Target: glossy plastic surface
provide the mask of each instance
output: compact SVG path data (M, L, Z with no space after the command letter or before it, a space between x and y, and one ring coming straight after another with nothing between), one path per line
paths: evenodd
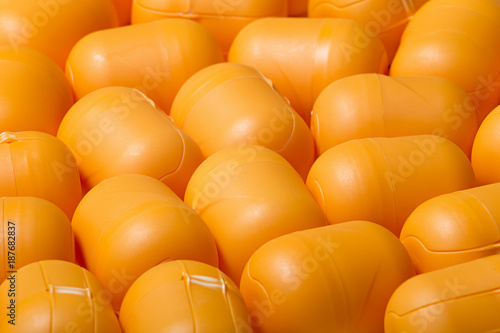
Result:
M8 276L7 271L15 271L26 265L37 261L54 259L75 262L74 238L70 222L67 216L55 204L43 199L32 197L2 197L0 201L0 216L2 228L0 232L0 249L6 249L0 252L0 283Z
M308 17L321 17L344 18L359 21L365 25L365 33L369 36L379 36L386 48L391 62L399 46L401 37L408 23L412 18L415 13L427 0L323 0L309 0Z
M166 18L184 18L193 20L202 24L213 34L222 50L226 55L236 35L247 25L257 19L264 17L275 16L282 17L287 16L287 4L288 0L189 0L137 0L133 2L132 17L132 23L135 24L143 23Z
M203 68L222 61L222 54L214 38L207 29L200 24L187 19L167 19L148 23L99 31L89 35L80 40L72 50L67 62L66 73L73 87L75 94L78 99L97 89L112 86L120 86L136 88L152 99L164 112L169 113L172 101L182 84L192 75Z
M416 14L406 29L401 41L401 45L395 57L391 67L391 76L438 76L450 79L461 85L479 106L480 122L500 103L500 36L498 32L500 28L500 3L495 0L433 0L426 3Z
M473 141L478 128L478 124L475 106L464 90L457 84L449 80L436 77L391 77L374 74L362 74L341 79L333 83L322 92L315 103L312 115L311 128L319 154L338 144L354 139L377 137L393 137L426 134L433 134L444 137L455 143L470 157Z
M82 196L79 174L75 159L68 147L58 139L48 134L40 132L2 132L0 136L0 181L0 197L9 196L30 196L45 199L55 204L65 212L70 219Z
M315 100L322 90L334 81L347 76L363 73L380 73L385 74L387 70L387 55L383 44L378 37L371 38L363 34L364 27L361 23L344 19L277 18L265 18L251 23L240 32L233 43L228 57L229 61L241 63L254 67L260 71L274 83L278 91L290 100L292 107L309 123L311 111Z
M61 261L50 260L33 263L20 269L13 279L4 281L0 287L0 304L4 313L11 312L7 307L11 305L12 298L8 296L9 290L13 288L10 283L15 282L15 325L9 324L10 317L4 315L0 323L0 330L4 333L27 333L70 332L122 333L118 320L109 303L109 294L90 272L72 263Z
M62 119L73 103L73 97L71 87L61 69L49 58L41 53L28 48L17 48L6 46L0 48L0 70L2 77L0 81L0 133L6 131L40 131L55 135Z
M211 156L194 172L186 191L185 202L196 210L207 224L215 239L218 247L221 270L238 284L245 264L255 250L271 239L296 231L327 225L321 210L308 191L300 176L283 157L268 149L258 146L238 146L220 151Z
M184 203L166 186L153 178L141 175L121 175L103 181L86 194L75 212L72 222L77 244L77 259L94 274L105 287L112 292L112 304L117 311L126 292L134 280L149 269L164 261L180 259L190 259L205 262L216 267L219 264L215 242L208 228L198 214Z
M94 31L116 27L118 23L116 11L111 0L24 0L20 1L6 0L0 0L0 45L9 45L16 48L24 46L35 49L47 55L62 68L64 68L67 57L71 49L79 39Z
M195 74L183 85L175 99L172 108L171 115L175 122L198 143L205 156L209 156L218 151L225 148L242 144L253 145L261 145L277 152L288 160L304 179L314 161L314 144L312 135L307 125L299 115L294 111L280 93L275 90L271 82L255 69L240 64L230 63L223 63L208 67Z
M64 118L58 132L58 138L67 144L73 152L77 160L84 188L88 190L103 180L119 174L135 173L147 175L161 180L182 198L189 178L203 159L202 153L192 138L174 124L170 117L156 107L154 103L136 89L121 87L109 87L100 89L87 95L73 106Z
M418 207L410 216L403 227L400 238L410 254L418 272L426 272L458 264L498 253L500 246L500 183L489 185L443 195L430 199Z
M267 243L254 253L246 266L241 282L241 290L249 309L255 333L298 333L307 332L376 333L383 332L384 310L391 295L398 286L414 274L410 258L397 238L386 229L373 223L361 221L354 221L331 226L302 231L282 236Z
M482 185L500 182L500 107L496 107L488 116L481 125L475 138L472 153L472 164L479 184Z
M178 260L158 265L145 273L132 285L125 298L120 313L120 321L125 333L160 332L186 332L209 333L219 332L230 333L246 333L251 332L246 305L236 285L224 274L216 268L199 262L184 260Z
M363 139L353 140L333 147L320 156L313 165L307 179L307 186L323 210L331 224L359 219L368 220L382 225L398 236L404 223L412 211L422 203L430 198L443 194L474 187L476 182L471 165L467 157L455 144L443 138L431 135L421 135L408 137Z
M500 330L500 304L498 300L500 296L500 255L496 255L421 275L411 278L399 287L391 298L388 305L385 320L385 333L398 333L402 332L415 333L419 332L434 333L496 332Z

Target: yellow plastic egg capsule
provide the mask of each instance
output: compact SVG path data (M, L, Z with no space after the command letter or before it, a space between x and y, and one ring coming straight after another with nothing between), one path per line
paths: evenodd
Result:
M120 27L115 29L102 30L86 36L79 41L72 50L69 56L66 68L66 73L73 87L77 100L97 89L112 86L120 86L136 88L153 100L164 112L169 113L172 102L182 84L192 75L203 68L223 60L221 51L211 33L200 24L186 19L166 19L138 25Z
M17 49L24 46L37 50L47 55L63 69L70 50L82 37L94 31L116 27L118 23L116 11L111 0L24 0L20 1L0 0L0 45L10 45Z
M500 182L490 185L442 195L428 200L415 209L405 223L400 238L410 255L418 272L427 272L484 257L498 253L500 245Z
M395 291L388 304L385 317L385 333L398 333L402 332L413 333L425 332L430 333L459 333L482 332L498 332L500 328L500 304L498 300L500 296L500 254L479 259L466 263L415 276L404 283Z
M309 17L320 17L343 18L355 20L365 25L364 32L367 36L379 36L387 49L389 60L392 61L400 42L401 37L408 23L412 18L415 13L427 0L413 0L409 1L403 0L309 0L308 13Z
M0 71L2 75L0 82L0 133L6 131L39 131L48 133L52 135L56 135L58 127L62 119L73 103L73 97L71 87L61 69L49 58L40 52L27 48L15 48L10 46L0 47Z
M186 259L201 261L217 267L218 259L215 242L208 228L198 214L191 208L185 204L166 186L156 179L141 175L121 175L103 181L87 193L76 210L72 222L76 239L78 260L95 275L104 286L113 293L112 304L117 312L124 296L133 281L149 269L164 261Z
M336 80L348 76L363 73L387 73L387 56L384 46L378 37L371 38L363 35L364 26L360 23L351 20L343 19L278 18L265 18L253 22L244 28L237 36L229 52L229 61L245 64L254 67L260 71L274 83L278 91L290 100L292 106L309 125L311 111L314 102L323 89Z
M45 199L57 205L70 219L82 196L80 179L76 161L69 148L56 138L44 132L4 132L0 134L0 197L29 196Z
M476 182L471 165L466 155L452 141L433 135L420 135L407 137L362 139L352 140L331 148L318 158L312 167L307 179L307 186L323 210L330 224L360 219L371 221L382 225L398 236L404 223L412 211L425 201L433 197L443 194L474 187Z
M136 89L121 87L107 87L93 92L77 102L64 117L58 132L58 138L69 146L77 159L84 189L88 190L103 180L116 175L131 173L144 174L161 180L182 198L189 178L203 159L202 153L192 138L174 124L170 117L156 107L154 103Z
M185 202L196 210L207 224L218 246L221 270L238 284L244 267L253 252L269 240L296 231L323 226L327 224L321 210L308 191L301 177L284 158L269 149L258 146L238 146L222 150L207 158L193 174L186 191Z
M432 134L444 137L455 143L470 157L473 142L478 126L476 108L467 94L459 85L447 79L435 77L391 77L374 74L361 74L338 80L327 87L316 100L312 114L311 128L319 155L330 148L341 143L354 139L377 137L394 137L424 134Z
M149 270L136 280L127 293L123 302L120 312L120 320L124 333L160 332L186 332L209 333L219 332L230 333L247 333L252 332L245 303L236 285L223 273L216 268L196 261L178 260L161 264Z
M67 216L55 204L43 199L32 197L2 197L0 201L0 215L3 227L0 240L0 248L5 250L0 253L0 283L9 275L6 271L15 271L31 263L43 260L61 260L75 262L74 238L70 222Z
M500 3L496 0L432 0L423 5L408 25L402 38L400 47L391 66L391 76L438 76L447 78L461 85L464 90L469 94L478 106L479 118L480 122L499 104L500 100L500 38L498 32L500 28Z
M171 115L175 122L198 143L205 156L209 156L218 151L225 148L244 144L251 145L261 145L277 152L288 160L304 179L314 160L314 145L311 133L307 125L299 115L294 111L280 93L276 91L269 80L256 70L241 64L229 63L223 63L208 67L195 74L183 85L175 99L172 108Z
M376 224L362 221L353 221L336 225L296 232L271 240L260 248L253 254L245 268L241 282L241 291L249 309L255 333L292 333L315 332L363 333L376 333L383 332L384 311L391 295L401 283L415 274L409 257L404 248L397 238L386 229Z
M109 303L110 295L90 272L72 263L61 261L50 260L32 263L22 268L15 274L11 274L0 286L0 304L2 308L3 317L0 323L0 332L5 333L22 333L73 332L122 333L118 320ZM11 290L15 290L15 296L8 296Z
M500 182L500 107L496 107L486 118L480 127L475 138L472 151L472 164L479 184L482 185Z
M187 18L200 23L206 27L215 37L224 54L227 54L232 43L239 31L251 22L263 17L275 16L279 16L283 17L287 15L287 0L212 0L208 1L164 0L137 0L133 2L132 15L132 24L139 24L156 20L168 18Z

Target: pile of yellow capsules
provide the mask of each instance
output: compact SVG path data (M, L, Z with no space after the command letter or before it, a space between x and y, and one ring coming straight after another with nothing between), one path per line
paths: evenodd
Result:
M488 333L500 331L500 0L0 0L0 333Z

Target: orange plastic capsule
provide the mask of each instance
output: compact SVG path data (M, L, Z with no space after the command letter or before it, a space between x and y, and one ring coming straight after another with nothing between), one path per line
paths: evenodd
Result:
M235 37L241 29L258 18L273 16L287 16L287 4L288 0L267 0L263 1L247 0L212 0L208 1L164 0L137 0L133 2L132 15L132 24L143 23L166 18L184 18L191 19L200 23L206 27L215 37L223 52L227 54L232 43Z
M325 213L330 224L360 219L372 221L382 225L398 236L404 223L412 211L422 203L430 198L443 194L474 187L476 183L471 165L465 154L449 140L433 135L421 135L408 137L363 139L353 140L333 147L320 156L313 165L307 179L307 186Z
M402 332L413 333L423 332L430 333L458 333L481 332L496 332L500 330L500 304L498 300L500 296L500 255L495 255L413 277L401 285L392 296L387 307L385 319L385 333L398 333Z
M2 132L0 136L0 197L9 196L27 196L45 199L55 204L71 218L82 196L79 174L75 159L69 148L56 138L48 134L40 132Z
M138 25L128 26L100 31L89 35L80 40L71 51L66 68L66 73L72 83L75 94L78 99L97 89L110 86L120 86L136 88L155 101L162 110L169 114L172 101L182 84L192 75L203 68L222 61L222 54L214 38L207 29L200 24L190 20L180 19L167 19Z
M354 139L377 137L393 137L426 134L433 134L447 138L456 144L470 157L473 141L478 128L476 110L466 92L457 84L449 80L436 77L391 77L374 74L362 74L338 80L326 88L317 99L312 112L311 128L319 154L338 144Z
M79 39L94 31L116 27L118 23L116 11L111 0L28 0L16 1L2 0L0 7L0 45L10 45L17 49L23 45L37 50L49 56L62 68L64 68L67 57L71 49Z
M395 57L391 67L391 76L438 76L450 79L461 85L479 107L479 120L482 121L492 109L496 107L500 101L500 36L500 3L496 0L433 0L425 4L416 14L409 24L402 38L401 45Z
M498 253L498 248L500 244L500 183L489 185L443 195L430 199L414 210L407 220L401 232L401 240L408 251L418 272L426 272L458 264Z
M70 147L77 160L84 188L88 190L104 179L120 174L131 173L145 174L161 180L182 198L189 178L203 159L203 155L194 140L175 125L171 119L155 106L155 104L140 92L132 88L118 87L109 87L100 89L86 96L74 105L63 119L58 132L58 137Z
M32 263L22 268L16 273L9 276L0 287L0 304L2 308L3 317L0 323L0 331L4 333L11 333L28 332L32 333L63 332L121 333L122 331L116 316L109 303L109 294L91 273L75 264L63 261L50 260ZM15 290L15 296L9 296L9 290Z
M145 273L132 285L124 299L120 312L120 322L125 333L160 332L186 332L209 333L219 332L230 333L252 333L248 318L248 311L240 292L235 284L223 273L216 268L196 261L180 260L160 264Z
M131 21L131 16L132 6L133 0L113 0L118 16L119 25L123 26L129 24Z
M126 292L135 279L152 267L164 261L179 259L190 259L204 262L218 267L218 258L215 242L208 228L198 214L185 204L166 186L153 178L141 175L121 175L103 181L85 195L75 212L72 223L76 238L79 261L95 275L106 289L112 292L112 305L118 310ZM117 280L117 276L123 277Z
M309 17L321 17L344 18L359 21L365 25L364 33L368 36L379 36L386 48L390 60L392 60L398 48L401 37L408 23L416 12L427 0L363 0L359 1L353 0L310 0L308 10Z
M1 231L0 248L6 250L0 252L0 281L4 280L9 275L6 271L15 271L20 268L36 261L54 259L75 262L74 239L70 222L67 216L54 204L43 199L32 197L5 197L0 199L0 215L3 227Z
M2 75L0 82L0 132L9 131L40 131L55 135L62 119L73 103L73 97L71 88L63 72L51 59L39 52L26 48L15 48L7 46L0 48L0 71Z
M384 310L391 295L401 283L415 274L409 256L397 238L386 229L374 223L361 221L354 221L331 226L296 232L272 240L261 247L253 254L245 268L241 281L241 291L249 309L255 333L349 332L378 333L383 331Z
M322 90L335 80L348 76L361 73L387 73L387 56L384 46L378 37L371 38L365 35L363 24L354 21L343 19L278 18L265 18L251 23L238 34L230 50L229 61L241 63L254 67L259 70L275 84L278 91L290 100L292 107L309 123L311 111L315 100Z
M314 159L314 144L312 135L307 125L282 96L262 74L254 69L243 65L232 63L222 63L205 68L190 78L183 86L176 97L172 106L171 115L175 122L197 142L206 157L224 148L244 144L264 146L277 152L288 160L305 179Z
M238 284L245 264L255 250L268 241L279 236L292 232L327 225L325 217L305 186L301 177L284 158L269 149L258 146L238 146L219 151L203 162L193 175L186 190L185 202L196 210L207 224L215 239L219 252L220 267L230 278Z
M482 185L500 182L500 107L498 107L489 114L481 125L475 138L472 153L472 164L479 184Z

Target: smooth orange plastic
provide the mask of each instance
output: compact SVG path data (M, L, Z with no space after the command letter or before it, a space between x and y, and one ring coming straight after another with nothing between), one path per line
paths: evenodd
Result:
M72 222L77 244L77 259L96 276L106 289L113 293L112 304L117 311L126 292L135 279L151 268L164 261L180 259L190 259L204 262L213 266L218 266L218 256L215 242L206 224L194 210L185 204L164 184L153 178L141 175L121 175L103 181L87 193L76 210Z
M393 137L426 134L433 134L447 138L456 144L470 157L473 141L478 128L478 124L475 106L464 90L457 84L449 80L436 77L391 77L374 74L362 74L341 79L333 83L322 92L315 103L312 114L311 128L319 155L338 144L354 139L377 137Z
M288 0L288 15L294 17L298 17L307 16L308 2L308 0Z
M208 29L215 37L224 54L227 54L232 43L238 32L242 30L245 26L259 18L273 16L283 17L287 15L287 0L212 0L208 1L198 0L193 1L189 0L137 0L133 2L132 15L132 23L135 24L143 23L166 18L181 18L190 19L200 23Z
M203 68L223 60L221 51L211 33L200 24L186 19L166 19L148 23L105 30L88 35L79 41L71 51L66 68L66 73L72 84L75 94L78 99L97 89L110 86L120 86L136 88L153 100L164 111L168 114L174 97L184 82L192 75Z
M72 263L54 260L50 260L32 263L22 268L10 279L5 280L0 287L0 301L3 317L0 323L0 331L4 333L11 333L84 332L107 333L122 333L120 325L109 303L109 294L90 272ZM7 321L13 318L4 314L15 314L14 326ZM13 299L15 300L14 310L8 309ZM10 290L14 290L15 295L9 296Z
M121 26L129 24L131 22L131 18L132 6L133 0L113 0L118 16L118 21Z
M425 4L416 14L409 24L402 38L401 45L395 57L391 67L391 76L438 76L450 79L461 85L479 106L479 120L481 121L500 103L500 46L500 3L495 0L433 0Z
M70 219L82 196L79 174L75 159L68 147L55 137L44 132L4 132L0 134L0 197L30 196L45 199L55 204L64 211Z
M156 107L154 103L139 91L132 88L118 87L107 87L93 92L78 101L65 116L58 131L58 137L70 147L77 160L84 188L88 190L103 180L119 174L134 173L144 174L159 179L171 188L182 199L188 181L195 169L203 160L202 152L192 138L174 124L170 117Z
M0 133L6 131L40 131L55 135L62 119L73 103L73 97L70 85L61 69L49 58L43 54L28 48L15 48L7 46L0 48L0 71L2 75L0 82Z
M220 267L232 280L238 284L245 265L252 253L269 240L292 232L326 225L327 223L321 210L308 191L300 176L284 158L269 149L258 146L239 146L222 150L207 158L193 174L186 191L185 202L196 210L207 224L216 240L219 252Z
M6 271L14 271L35 261L54 259L75 262L74 238L70 222L67 216L55 204L43 199L32 197L2 197L0 201L0 216L3 226L0 231L0 248L4 250L0 251L0 281L4 281L8 275Z
M479 184L482 185L500 182L500 107L496 107L486 118L481 125L475 138L472 153L472 164Z
M255 333L296 333L309 332L376 333L383 332L384 311L391 295L401 283L413 276L414 272L410 258L397 238L386 229L374 223L362 221L353 221L336 225L297 232L280 237L265 244L254 253L245 268L241 282L241 291L249 309Z
M398 333L402 332L413 333L423 332L430 333L458 333L481 332L496 332L500 330L500 304L498 300L500 296L500 255L496 255L421 275L411 278L399 287L391 298L388 305L385 320L385 333Z
M274 83L278 91L290 100L292 107L309 123L311 110L314 102L323 89L336 80L351 75L363 73L380 73L385 74L387 70L387 55L383 44L378 37L371 38L364 34L362 24L351 20L343 19L280 18L279 18L265 18L253 22L244 28L237 36L232 46L228 57L229 61L241 63L254 67L260 71Z
M198 143L204 155L209 156L218 151L225 148L242 144L253 145L261 145L277 152L288 160L304 179L314 161L314 141L308 126L303 120L290 106L280 93L275 90L271 82L258 71L244 65L232 63L222 63L205 68L191 77L181 88L172 105L171 115L175 122Z
M116 27L118 23L116 11L111 0L24 0L20 1L2 0L0 4L0 45L9 45L17 49L26 46L37 50L47 55L62 68L64 68L66 60L71 49L79 39L94 31Z
M425 201L439 195L474 187L476 182L470 162L463 152L449 140L433 135L408 136L407 137L362 139L353 140L333 147L320 156L313 165L307 179L307 185L312 194L323 210L331 224L359 219L368 220L382 225L398 236L404 223L412 211Z
M443 195L433 198L420 205L408 218L401 232L400 238L410 255L418 272L426 272L462 263L498 253L500 246L500 183L489 185Z
M228 333L252 333L248 318L248 311L242 296L236 285L223 273L216 268L196 261L178 260L158 265L145 273L131 286L120 309L120 322L125 333L160 332L186 332L209 333L221 332Z
M384 44L388 53L389 61L392 61L400 43L401 37L408 23L412 18L415 13L427 0L322 0L309 0L308 13L309 17L321 17L344 18L359 21L365 25L365 33L369 36L378 36Z

